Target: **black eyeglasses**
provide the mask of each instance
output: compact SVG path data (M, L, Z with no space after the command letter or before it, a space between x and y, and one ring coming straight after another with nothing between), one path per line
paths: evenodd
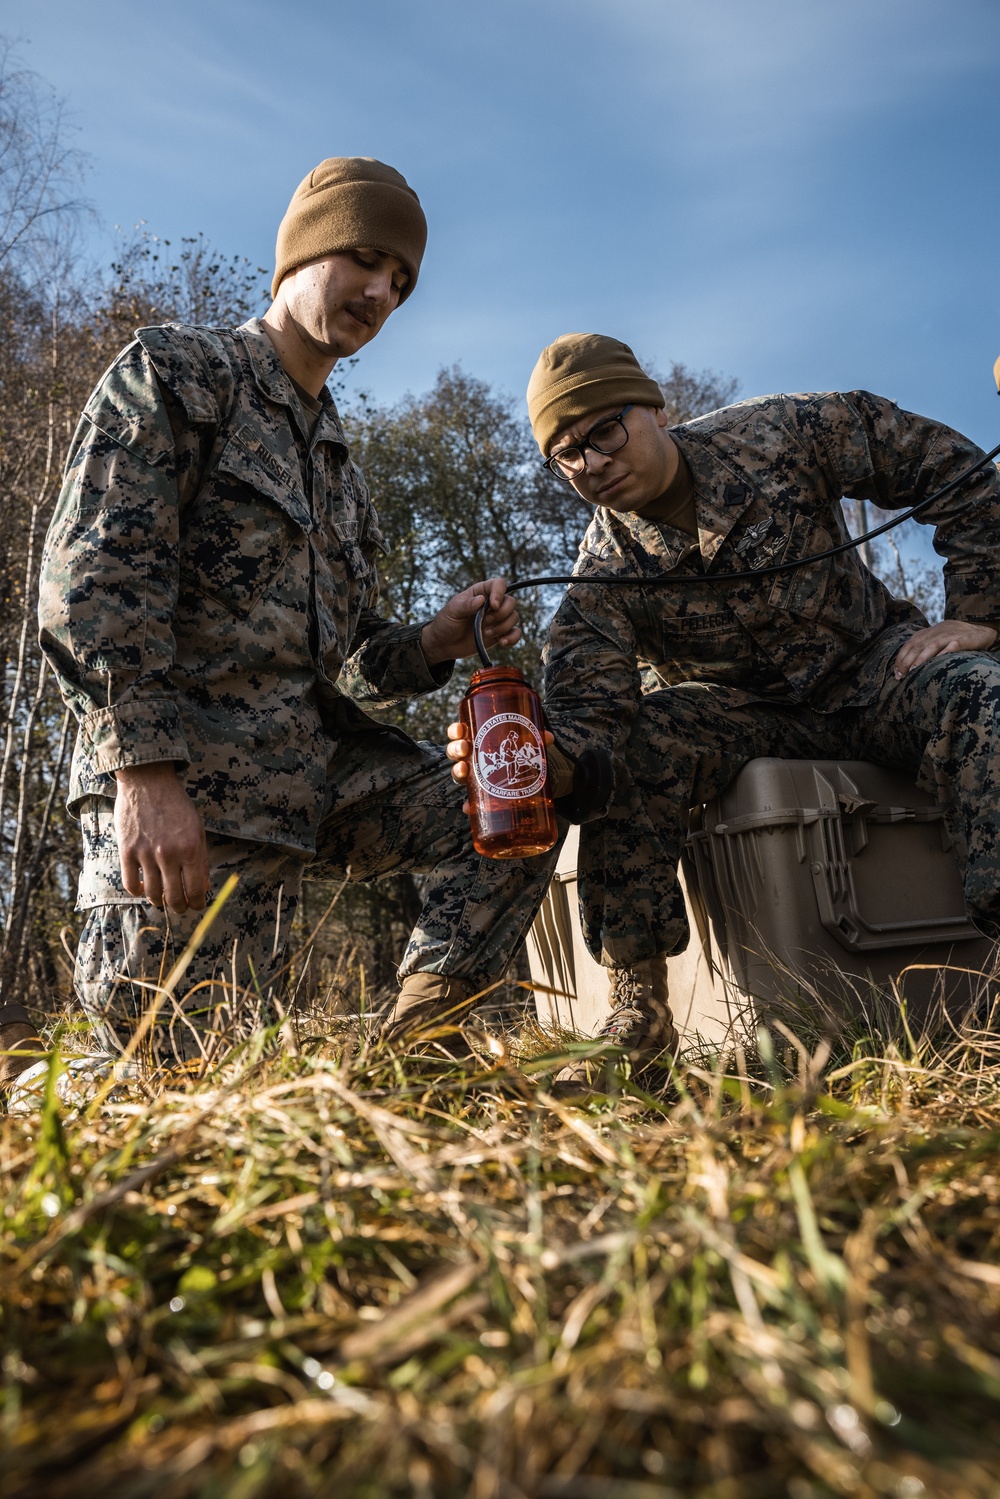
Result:
M544 466L558 476L571 480L584 472L586 467L586 450L590 448L603 455L609 455L626 445L629 435L623 420L624 416L631 410L634 403L630 403L615 416L603 418L577 443L564 447L544 461Z

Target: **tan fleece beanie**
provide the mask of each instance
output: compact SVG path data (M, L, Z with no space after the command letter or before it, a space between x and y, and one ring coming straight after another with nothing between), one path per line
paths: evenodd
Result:
M547 457L554 438L568 425L602 408L632 404L663 407L666 402L657 383L644 373L633 352L625 343L603 335L574 333L563 335L543 350L532 373L527 390L528 412L534 435L543 454Z
M426 242L427 224L417 195L398 171L370 157L335 158L323 160L298 186L278 230L272 296L286 273L304 263L340 251L366 247L394 254L407 266L410 278L399 299L404 301L415 285Z

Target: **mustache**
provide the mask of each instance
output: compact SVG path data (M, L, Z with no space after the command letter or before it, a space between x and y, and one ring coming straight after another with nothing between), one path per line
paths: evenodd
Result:
M369 327L374 326L377 320L377 305L372 301L363 298L350 301L344 305L351 315Z

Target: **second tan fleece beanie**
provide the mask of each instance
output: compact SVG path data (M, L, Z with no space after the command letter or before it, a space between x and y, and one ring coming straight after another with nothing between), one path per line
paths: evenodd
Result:
M635 404L661 408L666 404L658 384L643 371L633 352L626 344L605 335L572 333L561 336L543 350L532 373L527 390L528 412L534 435L543 454L547 457L554 438L568 425L602 408Z
M272 296L286 273L307 262L340 251L366 247L394 254L408 267L409 280L400 297L400 303L408 297L415 285L426 242L427 225L418 197L400 173L380 161L365 157L334 158L323 160L298 186L278 230Z

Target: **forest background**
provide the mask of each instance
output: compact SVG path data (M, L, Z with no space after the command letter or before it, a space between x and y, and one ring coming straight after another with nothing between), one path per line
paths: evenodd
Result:
M143 325L168 321L232 325L264 310L270 271L238 253L219 254L197 231L173 244L143 226L121 236L111 264L95 268L81 252L79 231L87 216L87 158L69 144L60 98L7 46L0 53L0 699L0 908L3 920L0 980L6 998L23 1000L41 1013L58 1011L69 996L77 924L73 909L79 853L78 831L63 805L75 727L37 645L36 612L40 555L68 446L88 394L107 365ZM520 402L456 365L441 370L431 390L384 405L349 379L352 369L335 371L332 382L355 454L367 475L391 552L382 569L382 612L404 623L428 617L448 595L477 578L500 574L510 579L569 570L587 518L573 491L543 471ZM338 1001L344 992L388 987L419 905L418 883L409 875L345 891L297 981L305 997ZM655 373L674 421L680 422L732 400L739 392L738 378L674 363ZM867 559L893 587L939 618L940 575L889 537ZM409 705L396 719L418 738L440 740L469 674L460 666L449 689ZM536 680L552 591L521 595L525 639L515 659ZM299 912L305 929L328 901L329 891L313 884ZM849 525L867 528L863 505L849 506Z

